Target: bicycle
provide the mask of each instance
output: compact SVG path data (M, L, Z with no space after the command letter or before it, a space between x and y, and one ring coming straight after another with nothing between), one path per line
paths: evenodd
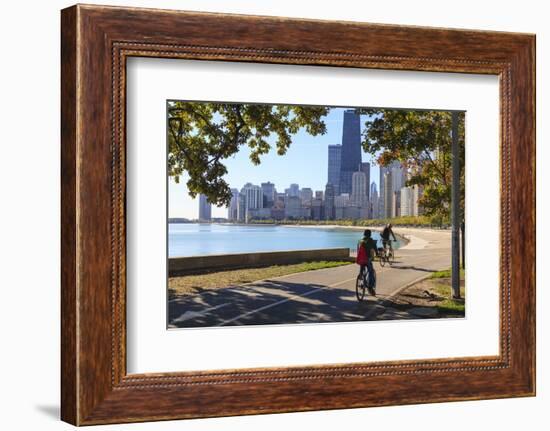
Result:
M373 266L371 272L365 265L365 270L359 273L356 280L356 296L359 301L363 301L365 297L367 289L370 295L375 296L376 294L376 273Z
M391 247L391 242L394 242L391 240L383 240L382 243L383 243L383 247L378 249L378 253L377 253L380 263L380 264L383 268L387 262L390 266L394 263L395 256L394 255L393 247Z

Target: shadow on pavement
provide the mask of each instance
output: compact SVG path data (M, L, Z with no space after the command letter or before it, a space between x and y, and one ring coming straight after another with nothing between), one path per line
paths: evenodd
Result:
M418 267L413 265L400 265L396 260L391 267L392 269L405 270L412 270L430 273L432 273L437 272L433 269L425 268Z
M182 296L169 302L169 328L220 326L279 324L338 322L363 320L373 306L372 301L359 302L356 298L355 291L316 284L302 284L279 280L268 280L255 283L253 287L238 287L207 290L191 296Z

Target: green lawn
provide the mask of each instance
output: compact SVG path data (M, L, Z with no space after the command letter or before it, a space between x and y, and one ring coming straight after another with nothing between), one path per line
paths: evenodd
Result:
M432 291L439 296L446 298L436 305L443 312L465 312L465 294L466 294L464 285L465 273L463 269L460 270L460 275L461 285L460 289L461 299L453 299L451 296L451 269L434 272L430 278L434 280Z
M282 265L276 265L259 268L240 269L208 273L204 274L182 276L169 278L169 296L191 294L206 289L212 289L238 285L271 278L297 273L326 268L336 267L351 264L351 261L315 261L296 264Z
M441 278L450 278L451 276L451 269L446 269L448 270L438 271L432 273L431 278L436 278L434 279ZM461 267L460 272L460 276L461 280L464 280L465 275L465 271Z

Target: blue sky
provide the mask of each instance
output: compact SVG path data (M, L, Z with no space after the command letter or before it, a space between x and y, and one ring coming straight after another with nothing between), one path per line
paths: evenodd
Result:
M260 165L254 167L249 158L250 149L244 145L238 153L224 162L228 169L228 173L225 178L232 188L240 189L247 181L258 185L262 182L270 181L274 183L278 191L282 192L292 183L300 184L300 188L309 187L314 190L324 190L327 180L328 144L341 144L343 119L343 111L348 108L333 108L324 119L327 129L326 135L312 136L302 130L292 137L292 143L285 156L278 156L274 148L267 154L262 156ZM187 178L185 174L180 180L180 184L176 184L171 178L169 182L169 217L183 217L193 219L198 217L198 200L190 198L186 185ZM371 156L363 152L363 162L371 162L371 182L378 184L379 171L378 167L372 163ZM226 208L213 207L212 212L213 217L227 217L227 212ZM362 116L361 121L363 130L366 117ZM274 143L275 139L269 139Z

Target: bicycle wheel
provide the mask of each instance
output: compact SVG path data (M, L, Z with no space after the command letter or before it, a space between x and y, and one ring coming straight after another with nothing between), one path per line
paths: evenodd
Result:
M361 274L360 273L357 277L356 282L356 294L357 298L360 302L364 300L366 288L365 285L363 278Z
M387 256L388 264L389 262L390 266L393 264L395 259L394 252L393 250L390 250Z
M386 257L385 254L381 255L379 259L380 263L381 266L384 267L386 262L387 257Z

